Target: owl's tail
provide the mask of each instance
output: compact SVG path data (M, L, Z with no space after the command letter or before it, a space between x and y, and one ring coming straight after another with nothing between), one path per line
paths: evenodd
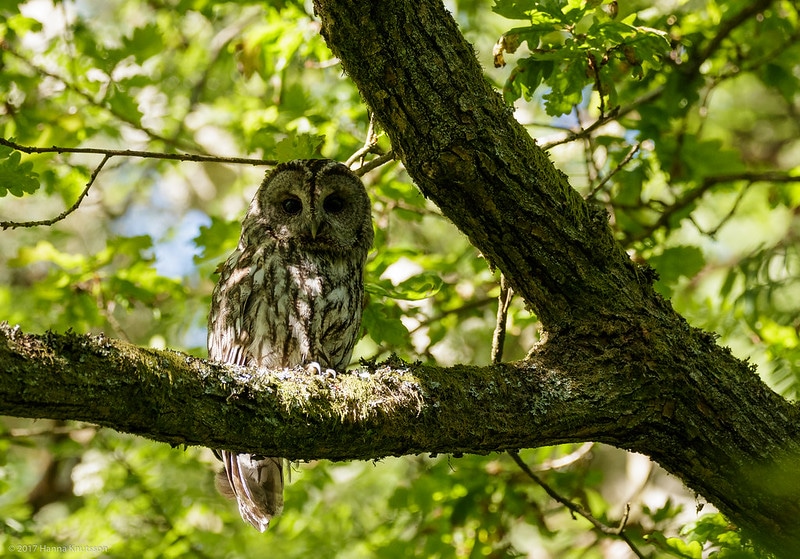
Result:
M272 518L283 511L283 458L259 457L249 454L236 454L226 451L220 451L221 456L225 469L217 474L216 483L218 490L228 498L236 498L240 514L243 519L261 532L267 529Z

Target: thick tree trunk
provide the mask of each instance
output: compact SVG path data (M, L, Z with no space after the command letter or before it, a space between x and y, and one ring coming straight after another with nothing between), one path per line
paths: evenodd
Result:
M579 390L588 408L576 424L552 419L564 430L561 439L597 439L649 455L713 503L764 546L788 557L800 557L800 440L797 410L766 387L751 368L714 343L711 335L689 327L652 289L650 274L633 264L613 238L603 212L588 206L523 129L484 78L474 53L439 0L389 0L377 3L355 0L314 0L323 35L379 121L415 182L509 280L540 318L549 337L530 357L562 380L565 391ZM628 405L608 407L624 393ZM596 424L607 425L602 434L595 430Z

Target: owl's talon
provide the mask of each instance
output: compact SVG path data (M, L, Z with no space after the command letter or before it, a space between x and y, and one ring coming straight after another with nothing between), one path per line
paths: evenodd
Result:
M326 377L330 377L336 380L337 372L333 369L327 368L323 371L321 365L317 362L309 362L305 367L305 371L310 374L315 374Z

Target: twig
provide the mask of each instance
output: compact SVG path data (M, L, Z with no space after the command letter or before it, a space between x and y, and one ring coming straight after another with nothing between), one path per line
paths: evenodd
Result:
M88 193L105 164L113 157L130 157L201 162L209 162L273 166L277 164L277 160L262 160L247 158L225 157L194 154L175 154L133 150L116 150L97 148L71 148L54 146L47 148L20 145L4 138L0 138L0 144L24 153L33 154L49 153L92 154L103 155L103 159L93 172L88 183L74 204L69 208L54 218L46 220L22 222L8 221L1 221L0 226L3 230L24 227L49 226L64 219L78 208Z
M49 226L64 219L69 215L78 209L78 208L94 183L98 175L106 163L112 156L106 153L102 160L92 173L84 189L72 206L54 218L44 220L23 222L7 221L0 222L0 227L3 231L9 228L14 229L21 227Z
M370 115L369 123L364 145L346 160L345 165L351 168L353 164L360 159L363 165L363 159L368 153L372 152L377 144L377 136L374 130L374 116Z
M747 172L705 177L701 184L688 192L674 203L666 208L657 220L649 226L644 228L636 234L628 237L624 244L628 245L646 238L662 227L666 226L674 215L691 204L702 196L717 184L737 181L760 182L800 182L800 176L790 175L786 173L770 171L761 173L757 172Z
M724 40L738 27L746 22L749 18L758 14L771 5L773 0L758 0L743 9L738 13L729 19L722 21L718 28L717 33L699 54L697 58L690 63L687 67L687 74L691 75L697 72L705 61L719 48Z
M641 148L641 143L637 142L619 164L605 177L593 188L587 197L589 199L593 198L606 183L626 165L627 165Z
M616 107L608 114L603 118L597 120L587 128L576 131L567 129L567 135L563 138L548 143L541 146L543 150L548 150L553 147L567 143L586 137L606 123L620 118L637 110L640 106L651 102L659 98L665 91L664 87L660 86L644 94L624 107ZM564 127L556 127L559 129L564 130ZM542 126L537 123L536 126Z
M537 465L532 469L536 471L546 471L563 468L576 462L582 458L591 451L594 446L595 442L585 442L577 449L568 455L560 457L556 459L548 460Z
M625 504L625 510L618 526L614 527L608 526L598 520L588 511L576 503L563 497L542 480L539 476L535 474L521 458L517 452L509 451L509 454L522 471L546 492L550 497L564 506L573 513L583 517L591 523L600 533L611 536L618 537L624 541L635 555L641 559L646 559L642 553L624 532L630 513L630 503Z
M748 190L747 188L742 188L738 194L729 212L720 220L714 228L709 231L704 231L699 227L697 227L699 231L710 238L714 238L719 231L735 214Z
M501 362L503 353L506 330L508 310L513 296L513 290L508 284L505 275L501 273L500 278L500 293L498 299L498 305L495 330L493 335L491 355L491 362L496 364Z
M356 175L361 176L374 169L391 161L396 158L394 153L391 149L390 151L383 155L377 157L358 168L353 170Z
M599 96L599 120L605 119L605 102L602 89L602 84L600 76L600 66L592 54L588 54L588 65L594 76L595 87Z
M621 115L619 107L615 107L607 114L599 118L589 126L576 132L570 132L566 137L543 145L542 149L546 151L556 146L560 145L586 137L606 123L616 119Z
M55 146L44 148L21 145L1 137L0 144L28 154L54 153L91 154L107 155L111 157L126 157L160 159L183 161L241 164L247 164L255 166L273 166L278 164L278 160L216 156L184 153L167 153L133 150L116 150L100 148L72 148Z

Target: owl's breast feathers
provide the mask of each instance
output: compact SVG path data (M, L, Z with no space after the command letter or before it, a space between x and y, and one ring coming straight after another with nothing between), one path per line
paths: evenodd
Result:
M240 247L228 260L213 296L212 315L209 320L209 356L213 359L242 365L251 364L273 368L298 366L314 361L324 368L342 369L348 364L360 329L363 294L363 258L354 254L344 256L321 253L276 250L260 245L256 247Z

